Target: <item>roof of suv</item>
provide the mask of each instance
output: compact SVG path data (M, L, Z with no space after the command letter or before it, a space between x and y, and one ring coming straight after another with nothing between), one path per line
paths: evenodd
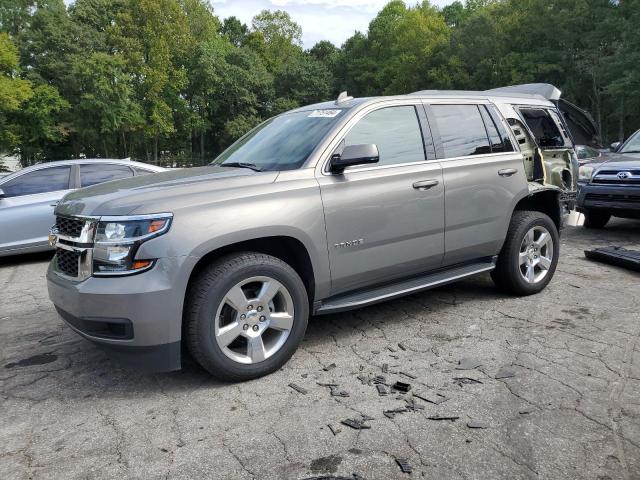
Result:
M405 99L409 97L432 98L439 98L444 99L455 98L469 100L487 100L495 102L501 102L521 104L523 103L541 105L547 105L552 101L560 100L561 91L551 84L537 83L510 86L497 88L484 91L440 90L424 90L411 93L407 95L368 97L358 98L347 97L345 92L335 101L330 101L304 106L294 110L292 112L306 111L318 109L350 109L365 104L384 100Z

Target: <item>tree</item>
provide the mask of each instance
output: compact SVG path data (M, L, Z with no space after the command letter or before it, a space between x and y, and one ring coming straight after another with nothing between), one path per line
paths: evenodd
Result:
M239 47L243 46L245 44L249 30L246 24L242 23L236 16L232 16L225 19L221 28L221 32L234 46Z
M0 32L0 152L14 151L20 142L20 130L15 123L15 115L25 103L31 99L33 95L31 82L18 78L19 58L18 50L7 33ZM0 161L0 171L5 171L4 167Z
M292 20L287 12L279 10L273 11L264 10L252 19L252 31L247 40L248 46L260 54L270 71L275 71L292 58L302 53L302 31L300 26Z

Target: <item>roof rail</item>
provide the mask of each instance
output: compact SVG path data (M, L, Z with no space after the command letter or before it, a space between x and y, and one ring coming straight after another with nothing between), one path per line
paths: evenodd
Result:
M348 95L347 91L344 91L340 93L336 101L335 102L336 105L340 105L340 104L348 101L353 99L353 97Z

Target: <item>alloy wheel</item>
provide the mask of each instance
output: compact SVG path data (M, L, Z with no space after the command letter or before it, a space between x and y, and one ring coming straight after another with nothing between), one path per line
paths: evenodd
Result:
M548 274L553 261L554 251L554 245L552 237L549 231L544 226L533 226L524 237L520 247L519 256L519 269L522 276L525 281L532 284L542 281Z
M225 355L236 362L244 364L254 364L264 361L280 350L289 336L294 323L294 308L292 296L282 283L272 277L260 276L246 279L236 284L226 293L216 313L214 333L216 342Z

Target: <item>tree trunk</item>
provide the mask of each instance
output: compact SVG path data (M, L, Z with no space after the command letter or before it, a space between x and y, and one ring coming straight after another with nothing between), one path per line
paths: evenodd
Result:
M156 135L154 138L153 152L154 158L154 164L158 165L158 138Z
M201 164L204 165L205 148L204 135L204 131L201 131L200 136L200 152Z
M619 124L618 141L623 142L625 137L624 126L624 97L622 97L620 102L619 119Z
M126 140L126 136L124 131L121 132L122 142L123 146L124 158L126 158L128 157Z

